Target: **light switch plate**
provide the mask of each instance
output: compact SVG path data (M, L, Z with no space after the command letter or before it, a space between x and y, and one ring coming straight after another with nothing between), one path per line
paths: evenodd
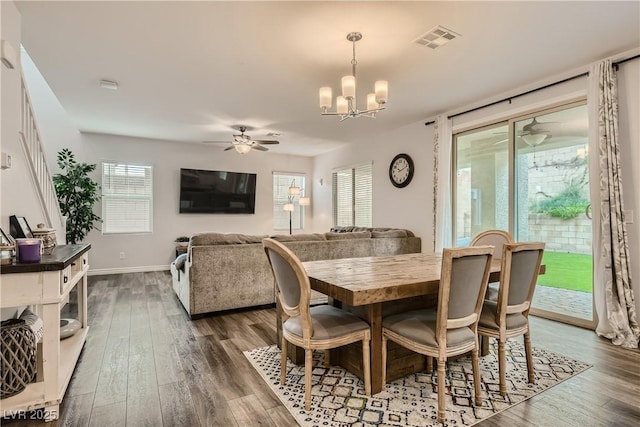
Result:
M7 169L11 168L11 155L5 152L1 152L1 158L0 165L1 169Z

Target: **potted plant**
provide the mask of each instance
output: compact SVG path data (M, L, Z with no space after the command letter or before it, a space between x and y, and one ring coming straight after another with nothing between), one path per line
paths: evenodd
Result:
M99 184L88 175L96 169L96 164L79 163L75 160L73 152L66 148L57 153L57 163L62 172L53 176L53 181L62 214L67 217L66 226L66 235L67 243L74 244L81 242L92 229L97 229L94 224L103 220L93 212L95 203L100 200Z

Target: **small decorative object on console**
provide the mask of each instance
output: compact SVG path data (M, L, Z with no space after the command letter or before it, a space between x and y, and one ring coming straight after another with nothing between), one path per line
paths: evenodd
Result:
M4 265L12 263L15 252L15 244L12 238L5 233L4 230L0 229L1 238L0 245L0 264Z
M56 245L56 238L55 229L49 228L45 228L45 224L39 223L37 227L33 232L34 237L38 238L42 240L43 254L50 255Z
M19 263L33 263L40 262L41 258L41 248L42 240L34 238L26 238L24 239L20 238L16 239L17 247L17 259Z

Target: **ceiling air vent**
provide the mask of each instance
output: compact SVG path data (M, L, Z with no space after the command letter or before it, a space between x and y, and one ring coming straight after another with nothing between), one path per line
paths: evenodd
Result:
M420 36L414 41L415 43L435 49L443 45L457 37L460 37L461 35L441 26L437 26L426 33Z

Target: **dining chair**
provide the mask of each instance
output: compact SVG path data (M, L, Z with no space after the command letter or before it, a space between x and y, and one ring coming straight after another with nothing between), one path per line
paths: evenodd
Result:
M502 261L500 284L497 301L485 300L483 306L478 325L478 332L481 336L497 338L498 342L498 352L500 387L500 393L503 397L507 394L506 385L506 339L524 335L524 342L529 382L534 383L534 374L528 316L543 256L545 244L541 242L524 242L522 243L508 243L504 245L504 251Z
M362 319L346 311L330 305L310 306L311 289L308 276L299 258L288 248L276 240L265 238L263 244L276 284L276 294L283 312L282 321L281 359L281 373L280 382L284 385L286 381L287 341L304 349L305 353L305 409L309 411L311 403L312 360L313 350L325 350L325 362L328 366L328 350L356 342L362 341L363 369L365 393L371 396L370 367L370 326Z
M490 229L482 232L475 236L471 241L470 246L492 245L494 248L493 259L501 259L503 252L503 245L506 243L513 243L514 241L513 236L508 231L497 229ZM497 300L499 284L498 282L491 282L488 286L485 299Z
M437 360L438 422L445 422L445 364L448 358L471 351L476 405L482 405L480 381L477 326L488 281L492 258L493 246L479 246L478 247L448 248L443 250L437 308L415 310L388 316L382 320L383 332L382 349L383 375L382 382L386 383L387 340L390 340L408 349L427 356L427 373L432 371L432 356Z

